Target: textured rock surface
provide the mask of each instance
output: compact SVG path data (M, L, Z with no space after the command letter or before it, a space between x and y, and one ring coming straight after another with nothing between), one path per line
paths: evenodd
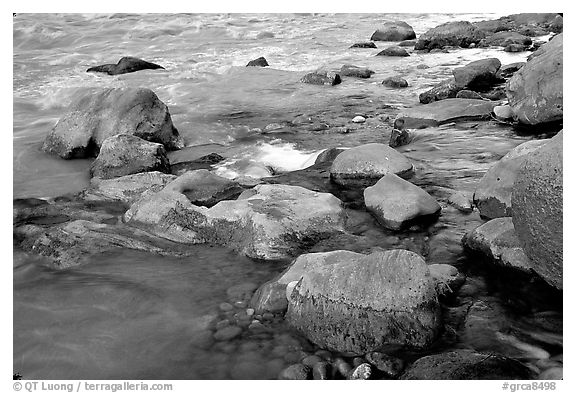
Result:
M282 284L275 281L271 281L260 286L253 296L250 303L250 307L254 309L256 313L261 314L267 312L282 312L286 310L288 306L288 303L286 293L286 284Z
M458 21L456 22L447 22L429 30L425 33L419 36L415 48L416 50L427 49L443 48L446 46L458 46L466 48L472 43L476 44L487 35L469 22L463 21Z
M438 101L425 105L417 106L401 111L397 116L394 125L397 129L434 127L444 123L467 119L476 119L489 118L495 103L487 101L475 100L456 98L450 98L444 100Z
M309 73L304 76L300 81L303 83L318 85L336 85L341 83L341 78L338 73L323 71L319 71L317 72Z
M375 184L380 178L388 173L392 173L402 176L410 176L413 171L413 166L409 160L400 153L387 145L375 143L371 143L346 150L338 155L333 162L330 171L331 179L338 184L344 186L367 186Z
M122 57L117 64L108 64L92 67L88 69L87 68L87 72L99 72L106 73L109 75L116 75L134 72L147 69L164 69L164 67L154 63L148 62L144 60L138 58L132 57Z
M378 53L377 52L377 56L381 56L400 57L406 57L410 56L408 52L404 49L402 47L396 46L390 46Z
M563 154L563 139L561 131L545 145L532 153L527 157L517 176L512 193L512 215L517 234L534 270L550 284L557 288L562 289L563 243L563 172L562 160Z
M182 181L186 183L186 187L182 188L182 192L190 201L194 205L210 207L221 201L226 200L234 199L241 194L244 190L237 182L230 180L214 174L205 169L193 171L187 172L180 177Z
M164 146L158 143L149 142L135 136L126 134L121 134L110 137L103 141L99 154L90 167L90 173L92 177L98 177L102 179L109 179L144 172L150 172L157 171L166 173L170 173L170 164Z
M419 187L401 178L394 174L390 173L384 176L373 186L366 188L364 192L364 198L367 210L376 217L379 223L388 229L397 230L412 224L415 220L425 218L439 214L441 208L437 201L425 191Z
M259 57L259 58L249 61L246 66L249 67L249 66L260 67L264 67L269 66L268 62L267 61L264 57Z
M67 159L73 158L96 157L105 138L120 134L129 134L137 136L145 140L163 144L167 150L174 150L183 147L183 142L172 122L170 114L165 104L159 100L155 93L148 89L124 88L108 88L89 93L72 105L47 136L43 145L43 150L48 153L55 154Z
M516 32L510 31L500 31L486 38L485 41L488 45L498 46L505 47L511 44L520 44L526 46L532 45L532 39L529 37Z
M338 73L342 76L348 76L362 78L370 78L371 75L375 73L375 72L364 67L359 67L352 65L343 65Z
M337 351L363 354L398 344L421 348L429 345L434 340L440 326L440 317L435 284L423 259L415 253L405 250L391 250L384 252L376 252L369 255L360 255L351 259L344 254L327 253L332 260L322 266L306 269L300 281L290 296L286 317L289 324L301 332L310 340L321 347Z
M382 82L383 85L394 88L403 88L408 87L408 82L404 79L398 76L395 76L387 78Z
M548 142L547 140L532 140L519 145L508 153L488 170L479 182L474 193L474 202L478 209L481 216L490 219L500 217L508 217L512 215L511 206L511 199L513 186L520 168L529 154L542 146Z
M449 352L426 356L419 359L408 368L401 378L404 380L461 380L512 379L530 379L534 376L531 370L518 361L498 355L480 353L469 350L460 350Z
M399 41L415 39L416 35L413 29L410 25L403 21L386 21L383 25L374 32L369 40L376 41Z
M158 236L182 243L204 243L224 245L252 258L268 260L284 259L296 255L320 239L342 230L344 215L340 200L330 194L313 192L300 187L281 185L258 185L254 189L246 191L233 201L223 201L210 208L193 205L183 192L188 186L187 178L179 177L158 193L145 196L133 205L126 213L124 218L129 224L139 226Z
M462 67L455 68L453 71L454 78L457 86L474 90L488 87L499 80L496 75L502 63L496 58L489 58L480 60L474 61Z
M436 285L436 289L439 296L448 296L456 292L459 287L465 282L466 278L463 274L459 272L457 268L451 265L445 264L432 264L428 266L431 276L434 280Z
M528 61L526 65L516 72L506 84L506 93L511 107L516 119L522 123L532 125L553 121L562 120L563 116L563 34L559 34L549 42L545 44L534 54L541 53Z
M462 88L457 85L453 77L439 83L430 89L424 92L419 95L419 101L423 104L428 104L432 102L437 101L443 100L449 98L455 98L457 94Z

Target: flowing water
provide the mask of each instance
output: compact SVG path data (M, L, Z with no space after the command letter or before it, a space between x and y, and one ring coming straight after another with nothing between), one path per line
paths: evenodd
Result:
M13 197L52 197L82 190L88 185L89 160L64 161L41 152L42 140L71 103L90 90L103 87L148 87L168 106L174 121L188 148L171 154L171 163L188 160L195 151L216 152L228 158L215 171L226 177L292 171L311 165L319 152L330 147L349 147L370 142L388 143L390 120L399 109L416 104L419 93L450 75L453 68L485 57L498 57L503 64L524 61L528 53L509 53L494 49L458 49L449 53L417 54L404 58L374 57L387 44L377 43L380 49L348 49L352 43L367 41L383 19L405 20L420 34L444 21L493 19L497 14L334 14L271 14L85 15L19 14L14 18ZM179 259L125 251L105 254L82 266L58 273L42 266L40 259L14 250L14 370L29 378L161 378L172 379L247 378L274 378L282 367L290 364L291 354L311 346L276 320L271 333L254 339L244 335L228 344L198 345L197 338L220 312L217 305L226 300L226 288L245 282L263 283L282 270L282 266L256 263L221 247L197 247L191 257ZM464 254L460 245L462 235L482 222L476 212L466 216L444 203L442 217L432 226L394 234L382 230L365 211L350 210L352 231L364 240L354 244L319 244L314 251L346 248L365 252L376 247L404 247L421 253L429 263L451 263L469 274L468 281L455 299L445 307L447 324L458 331L458 314L478 299L503 308L492 321L505 336L498 341L487 333L443 335L434 350L468 347L514 355L532 365L562 352L561 299L539 283L511 285L515 279L486 268L482 262ZM534 136L520 134L510 127L492 122L468 122L419 131L414 142L398 149L414 162L416 175L413 181L441 199L448 190L472 191L486 170L509 150ZM376 72L370 79L347 78L335 87L300 84L301 75L319 68L338 70L342 64L365 66ZM123 56L135 56L164 66L166 70L148 70L116 76L84 72L91 66L115 62ZM302 114L330 125L313 130L284 126ZM395 74L408 79L410 87L400 90L385 88L380 81ZM349 126L355 114L367 115L369 121L341 132L329 131ZM264 55L271 67L245 67L245 63Z

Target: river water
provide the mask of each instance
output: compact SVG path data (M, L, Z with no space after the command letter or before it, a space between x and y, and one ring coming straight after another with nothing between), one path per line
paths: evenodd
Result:
M228 158L217 169L217 173L231 178L269 170L275 173L300 169L312 164L316 155L325 148L388 141L390 122L399 109L417 104L418 94L451 74L453 68L481 58L498 57L503 64L526 60L527 53L509 53L494 49L462 49L436 54L415 54L405 58L374 57L380 49L348 49L353 43L367 41L383 19L399 19L411 24L418 35L443 22L459 20L477 21L502 16L495 14L180 14L174 15L18 14L14 19L13 142L14 198L35 197L46 198L83 190L88 184L89 160L66 161L41 153L41 143L68 105L89 90L104 87L148 87L169 107L173 121L189 148L171 154L171 162L183 161L199 146ZM246 282L263 283L282 270L282 266L257 263L221 247L197 247L192 257L180 259L123 251L101 255L82 267L56 272L42 266L39 258L14 250L14 370L29 378L119 378L152 379L275 378L281 368L290 364L290 353L310 346L278 321L269 335L255 340L244 336L230 343L206 347L193 342L219 312L218 305L226 299L226 288ZM506 338L495 339L488 333L443 335L434 350L468 347L512 355L536 367L542 360L562 353L561 298L538 283L511 285L515 279L490 270L482 262L464 254L459 242L463 234L482 223L477 213L465 215L445 204L439 222L427 228L394 234L381 230L365 211L352 211L356 233L365 240L357 244L326 244L317 246L315 252L341 248L365 252L374 247L403 247L419 252L431 263L450 263L469 273L468 283L448 307L446 318L478 300L504 308L493 321ZM440 198L447 189L471 191L487 169L512 148L534 136L520 134L510 127L492 122L466 123L422 130L414 142L398 149L412 160L417 171L413 181ZM375 71L371 79L346 78L342 84L331 88L299 84L301 76L320 67L337 70L343 64L363 65ZM91 66L116 62L121 56L135 56L164 66L167 70L150 70L116 76L84 72ZM330 129L318 131L271 126L271 132L262 132L270 124L284 124L303 114L329 124ZM399 74L409 81L410 87L400 90L384 88L382 79ZM348 126L356 113L369 117L367 122L341 133L328 130ZM245 63L263 55L268 61L270 68L245 67ZM453 321L455 331L462 327Z

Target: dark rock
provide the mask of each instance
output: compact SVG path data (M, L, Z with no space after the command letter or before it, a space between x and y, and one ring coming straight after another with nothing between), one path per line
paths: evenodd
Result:
M305 380L309 379L310 369L302 364L295 364L288 367L282 371L278 377L278 379L283 380Z
M485 33L469 22L463 21L456 22L447 22L429 30L418 38L415 48L417 50L427 49L430 50L437 48L441 49L447 46L457 46L466 48L472 43L478 43L481 39L485 38Z
M377 47L375 43L373 42L363 42L361 43L357 43L353 44L350 48L371 48L376 49Z
M400 153L388 146L383 144L372 143L356 147L345 151L338 155L332 164L330 171L331 179L336 183L345 187L369 186L374 184L383 176L389 173L393 173L402 176L410 176L413 172L413 166L409 160Z
M462 88L458 86L453 78L440 82L431 89L420 94L419 97L419 101L423 104L428 104L432 102L437 101L443 100L449 98L455 98L457 94Z
M536 150L548 142L545 140L533 140L521 144L513 149L503 157L489 169L479 182L474 193L474 202L480 213L481 217L491 219L493 218L511 216L512 212L511 207L511 199L513 187L520 169L531 152Z
M254 66L252 67L265 67L270 66L264 57L259 57L259 58L249 61L246 67Z
M416 42L416 40L406 40L398 43L398 46L403 47L411 47L415 46Z
M525 124L532 125L554 121L562 120L563 116L563 39L561 33L552 40L541 47L534 55L539 54L531 59L528 63L513 75L506 85L506 91L509 103L518 121Z
M415 129L430 127L434 127L446 123L460 120L481 119L485 119L489 118L495 103L489 101L452 98L434 102L429 104L417 106L401 111L397 116L394 123L394 127L401 130L405 128Z
M388 377L391 378L397 378L400 374L404 368L404 361L398 358L388 355L384 353L376 352L371 352L366 355L366 358L370 364L371 364Z
M187 172L179 177L180 181L187 183L182 192L192 204L200 206L212 207L221 201L234 199L241 194L244 190L237 182L230 180L214 174L205 169Z
M428 69L431 67L425 64L419 64L415 67L418 69Z
M419 187L403 179L392 173L385 174L374 186L366 188L364 192L364 200L368 211L375 216L379 223L387 229L398 230L411 225L417 220L437 216L440 212L441 208L437 201L425 191Z
M270 312L274 313L287 311L288 303L286 296L286 284L281 284L275 281L271 281L264 284L256 291L251 300L250 305L255 311L257 313L262 314L266 312Z
M485 40L488 45L505 47L511 44L516 44L525 46L529 46L532 44L532 40L530 37L511 31L501 31L489 36Z
M103 142L98 156L89 169L91 177L98 177L102 179L109 179L144 172L150 172L157 171L166 173L170 173L170 164L164 146L158 143L149 142L133 135L121 134L107 138Z
M323 71L320 71L307 74L300 80L303 83L318 85L336 85L341 83L341 78L339 74L332 72Z
M347 149L337 148L330 148L325 150L317 156L316 161L315 159L315 164L328 163L329 163L333 162L336 157L341 153Z
M373 41L399 41L415 39L416 35L412 27L405 22L401 21L386 21L383 26L376 30L372 35L370 39Z
M389 142L389 146L393 148L406 145L410 143L413 138L413 134L409 132L411 131L406 130L402 130L392 129L391 134Z
M340 251L315 254L314 258L318 267L304 271L302 278L290 296L286 320L315 344L330 350L360 355L394 345L404 345L420 348L428 346L435 338L440 326L440 314L435 286L425 262L419 255L406 250L391 250L384 252L375 252L369 255Z
M99 90L95 93L87 94L69 108L67 114L62 117L47 136L42 149L47 153L56 154L65 159L92 157L97 156L100 148L105 139L118 134L127 134L134 135L148 141L163 144L167 150L174 150L183 147L183 142L172 122L168 108L150 89L117 88Z
M392 76L394 77L389 77L384 80L383 80L382 84L388 87L395 88L404 88L408 87L408 82L404 79L398 76Z
M461 90L456 94L456 98L467 99L483 99L483 97L478 93L474 91L470 90Z
M132 57L122 57L117 64L108 64L92 67L86 70L89 72L99 72L106 73L109 75L116 75L134 72L141 70L150 69L165 69L162 66L142 60L138 58Z
M375 73L374 71L370 70L367 68L363 68L352 65L343 65L338 73L343 76L348 76L362 78L370 78L371 75Z
M171 173L178 176L183 174L187 172L202 169L211 169L213 165L214 165L226 159L220 155L216 153L211 153L191 161L182 161L175 164L171 164Z
M506 52L521 52L526 51L526 47L524 45L520 44L510 44L506 46L504 50Z
M390 46L378 53L377 54L376 56L382 56L401 57L405 57L410 56L408 52L404 49L398 46Z
M515 62L517 63L513 63L506 65L504 65L500 67L499 73L501 77L507 78L511 77L514 73L523 67L526 63L527 62Z
M448 352L426 356L419 359L408 368L401 378L404 380L470 380L503 379L508 380L519 379L526 380L534 378L533 372L527 367L516 360L493 354L484 354L469 350L456 350L458 351Z
M512 216L517 235L531 263L533 269L551 285L559 289L563 288L563 160L563 137L561 131L545 145L528 155L517 176L512 193Z
M501 65L500 61L496 58L489 58L471 62L465 66L456 68L453 71L455 82L458 87L465 88L472 90L482 90L498 82L503 82L495 76Z

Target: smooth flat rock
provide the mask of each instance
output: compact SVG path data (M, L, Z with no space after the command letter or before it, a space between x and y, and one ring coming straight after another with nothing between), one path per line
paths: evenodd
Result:
M490 114L496 103L488 101L475 100L456 98L449 98L444 100L432 102L428 104L415 107L403 110L398 114L394 123L394 127L401 130L407 128L415 129L430 127L435 127L444 123L452 122L460 120L481 119L490 117Z

